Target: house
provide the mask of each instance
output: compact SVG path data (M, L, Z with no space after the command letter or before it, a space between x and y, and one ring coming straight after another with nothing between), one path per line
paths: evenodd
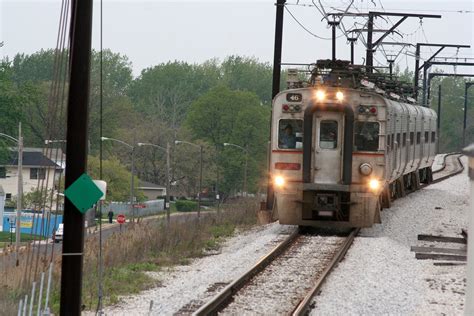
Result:
M24 148L23 153L22 169L23 183L23 193L25 194L37 189L40 186L47 187L48 191L55 189L57 174L62 172L62 168L55 163L43 154L43 149L39 148ZM2 186L5 193L5 201L9 201L18 194L18 152L14 149L10 149L9 155L4 155L4 157L0 157L0 185Z
M165 186L161 186L153 183L141 180L140 179L137 189L138 189L143 192L147 200L155 200L160 197L165 197L166 195L166 188Z

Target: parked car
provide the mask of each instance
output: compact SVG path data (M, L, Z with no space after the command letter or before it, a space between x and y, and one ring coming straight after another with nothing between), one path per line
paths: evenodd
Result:
M58 228L55 232L53 237L54 241L55 242L57 243L63 240L63 238L64 224L62 223L60 224L59 224Z

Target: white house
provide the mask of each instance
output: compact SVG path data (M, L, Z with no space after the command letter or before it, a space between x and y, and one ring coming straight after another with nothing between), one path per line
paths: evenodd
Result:
M139 184L137 188L137 189L142 191L147 199L148 200L154 200L160 197L162 197L166 196L166 187L149 182L141 180L140 180Z
M23 193L25 194L36 189L40 186L49 190L54 190L56 185L55 180L58 173L62 172L62 168L55 163L43 154L43 149L39 148L24 148L23 155L23 166L22 170L23 180ZM2 186L5 193L5 200L9 201L18 194L18 152L11 150L10 153L10 157L0 160L0 185Z

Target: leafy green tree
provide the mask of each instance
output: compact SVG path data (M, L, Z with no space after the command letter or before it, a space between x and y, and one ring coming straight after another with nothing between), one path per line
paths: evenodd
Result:
M121 201L128 202L130 199L130 189L131 173L122 165L118 159L113 157L102 161L102 172L103 176L102 179L107 182L107 190L106 201ZM88 161L88 174L94 179L99 179L100 171L100 162L98 157L93 156L89 156ZM135 195L139 201L144 200L143 192L135 189ZM135 176L135 185L138 186L138 178Z
M185 127L190 130L194 139L200 139L209 143L220 154L215 158L221 175L221 180L219 184L219 189L227 193L235 192L242 189L243 173L245 158L244 152L222 147L224 143L233 143L247 149L249 153L248 168L248 181L250 190L255 191L265 162L266 150L266 143L268 135L270 110L266 107L261 105L259 98L253 92L233 91L224 86L219 86L197 99L192 105L186 118Z

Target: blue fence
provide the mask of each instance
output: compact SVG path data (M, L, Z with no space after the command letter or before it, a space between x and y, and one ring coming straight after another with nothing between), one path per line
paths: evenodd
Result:
M57 229L60 223L62 223L63 217L62 215L57 215L51 214L49 223L46 215L44 218L41 214L37 214L28 212L22 212L21 221L21 233L24 233L36 235L41 235L47 237L51 237L53 232ZM10 228L16 228L16 212L5 212L3 218L3 232L10 232Z

